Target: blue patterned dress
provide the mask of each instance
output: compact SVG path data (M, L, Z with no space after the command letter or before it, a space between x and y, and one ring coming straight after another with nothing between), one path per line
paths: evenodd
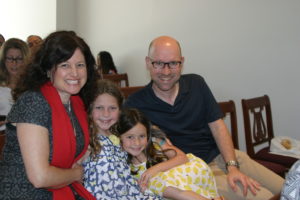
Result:
M280 200L299 200L300 198L300 160L299 160L295 163L294 163L288 174L286 176L284 185L281 193L281 197Z
M101 152L94 159L90 157L83 163L84 169L84 185L97 199L106 200L148 200L161 199L161 197L152 196L147 194L143 194L139 189L139 187L135 179L131 176L130 171L129 165L127 163L127 154L121 149L119 140L116 136L112 135L108 137L107 136L99 135L98 138L100 142L101 146Z

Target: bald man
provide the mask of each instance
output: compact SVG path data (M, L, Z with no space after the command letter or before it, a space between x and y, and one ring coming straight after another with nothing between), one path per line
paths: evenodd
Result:
M27 37L27 43L30 48L34 48L36 46L40 45L42 42L43 41L41 37L37 35L31 35Z
M249 158L245 153L234 149L232 140L227 128L222 118L222 113L213 95L205 81L200 75L192 74L182 75L182 71L184 60L179 42L173 38L166 36L162 36L155 39L150 43L148 54L145 59L147 68L151 77L151 81L146 87L129 97L125 103L125 106L138 108L156 125L160 127L167 135L174 145L180 148L186 153L192 153L206 161L212 169L216 178L219 193L229 200L251 199L260 200L266 200L279 193L284 181L281 177Z

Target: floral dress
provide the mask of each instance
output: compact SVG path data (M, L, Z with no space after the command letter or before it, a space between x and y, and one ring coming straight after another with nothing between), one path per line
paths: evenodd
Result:
M160 172L150 179L148 190L145 192L149 193L153 193L161 196L167 187L171 186L183 190L191 190L204 197L211 199L219 196L216 185L215 179L213 174L211 170L207 164L201 159L197 157L192 154L187 154L189 161L186 163L175 167L168 170L164 172ZM130 166L133 171L137 171L139 173L135 176L138 180L142 174L147 170L146 166L146 162L136 165L132 165ZM154 143L156 148L161 148L155 143Z
M90 157L83 163L84 169L84 185L97 199L106 200L147 200L162 199L153 195L144 194L140 191L137 183L130 173L130 169L127 163L127 154L121 148L119 139L113 135L108 136L99 135L98 138L100 142L101 146L101 152L94 158Z

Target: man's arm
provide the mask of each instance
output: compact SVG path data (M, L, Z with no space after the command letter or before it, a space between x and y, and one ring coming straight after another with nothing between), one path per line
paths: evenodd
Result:
M214 138L220 151L222 156L226 163L231 160L237 161L236 160L236 158L233 145L232 139L226 126L223 120L221 119L220 119L210 123L208 123ZM228 174L227 178L230 186L235 192L237 189L236 181L240 181L243 186L244 190L243 191L244 196L248 195L247 194L247 190L250 189L251 192L255 195L257 190L259 189L259 183L247 176L241 172L239 170L236 166L228 166Z

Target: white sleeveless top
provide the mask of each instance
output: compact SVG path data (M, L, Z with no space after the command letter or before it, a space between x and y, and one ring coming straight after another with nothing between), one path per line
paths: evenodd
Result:
M13 101L11 93L11 89L8 87L4 87L0 86L0 115L7 115L11 109L12 105L13 105ZM5 125L1 126L0 127L0 131L5 130Z

